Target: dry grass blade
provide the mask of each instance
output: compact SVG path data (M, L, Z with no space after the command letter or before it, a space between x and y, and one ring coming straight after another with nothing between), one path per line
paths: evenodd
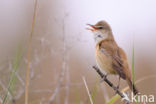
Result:
M26 73L25 86L25 104L28 104L28 99L29 85L29 79L30 67L29 69L30 61L31 56L30 58L31 54L32 42L33 31L34 32L35 19L37 6L37 0L35 0L35 4L34 9L33 18L31 31L29 40L27 54L27 62L28 60L27 65Z
M93 101L90 93L86 82L85 77L82 77L83 80L88 94L91 104L93 104Z

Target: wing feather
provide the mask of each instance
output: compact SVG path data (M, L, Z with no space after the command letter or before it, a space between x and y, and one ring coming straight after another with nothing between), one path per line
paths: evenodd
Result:
M125 64L124 66L125 63L123 61L124 59L122 58L124 58L121 54L123 53L120 53L124 51L120 49L122 48L119 48L116 43L111 41L102 41L100 45L99 43L99 47L102 53L104 53L110 60L111 58L112 63L112 67L115 71L116 72L118 73L121 78L125 79L126 77L125 73L124 72L124 68ZM112 43L110 44L109 42L110 42Z

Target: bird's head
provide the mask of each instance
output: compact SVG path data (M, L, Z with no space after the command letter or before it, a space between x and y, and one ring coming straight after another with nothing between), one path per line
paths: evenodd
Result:
M102 40L107 38L111 36L108 35L112 35L112 31L110 25L105 21L101 21L97 22L95 25L87 24L88 25L92 28L87 28L87 29L92 31L94 35L95 40L97 41L98 40Z

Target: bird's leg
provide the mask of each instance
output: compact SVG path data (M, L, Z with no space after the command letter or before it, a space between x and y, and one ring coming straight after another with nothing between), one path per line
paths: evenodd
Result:
M117 89L119 89L120 85L120 77L119 75L118 86L117 84Z
M107 78L108 74L106 72L105 76L102 77L104 78L101 78L100 83L101 83Z

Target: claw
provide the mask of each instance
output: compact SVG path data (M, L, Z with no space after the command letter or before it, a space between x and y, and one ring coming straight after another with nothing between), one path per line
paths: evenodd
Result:
M100 83L101 83L107 78L107 74L102 78L100 79Z

